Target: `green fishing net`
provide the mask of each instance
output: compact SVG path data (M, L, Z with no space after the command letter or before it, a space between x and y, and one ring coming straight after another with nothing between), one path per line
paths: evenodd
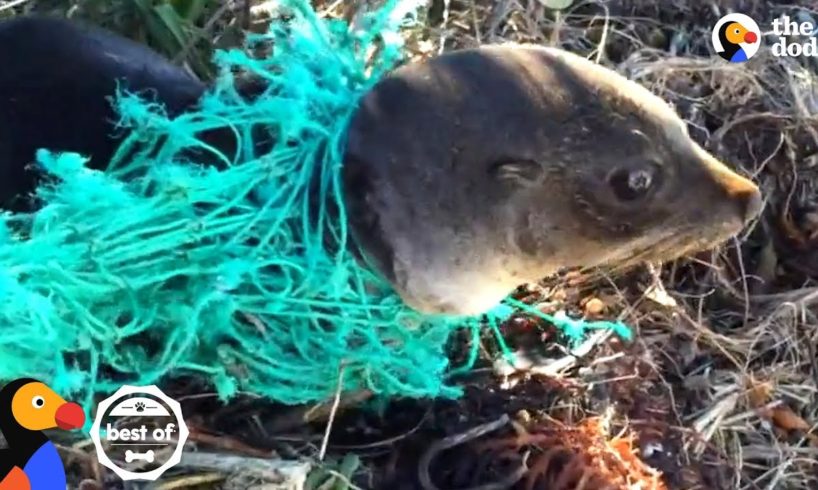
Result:
M169 375L193 375L207 380L224 399L241 390L290 404L327 399L336 391L341 378L344 390L367 389L384 396L456 396L459 390L444 383L449 364L443 348L455 328L469 328L477 335L480 319L425 316L407 307L381 277L359 264L351 252L339 176L345 128L360 96L401 59L401 29L422 1L393 1L361 18L354 30L343 21L320 19L306 1L289 0L286 15L274 21L267 34L248 37L248 49L220 52L215 59L222 73L197 110L170 119L159 105L122 92L117 99L122 128L130 134L104 173L87 169L82 155L39 152L36 159L51 178L37 190L42 206L34 215L5 214L0 225L0 382L22 376L36 376L63 394L84 397L88 404L94 395L112 392L124 384L150 385ZM207 130L229 128L240 143L230 156L206 145L199 136ZM233 82L236 69L263 79L270 88L252 101L240 96ZM217 155L224 167L204 166L185 160L191 147ZM261 126L275 141L272 151L258 155L254 137ZM488 316L492 328L512 310L504 306ZM260 42L273 47L263 59L248 54ZM318 182L319 200L310 200L310 182Z

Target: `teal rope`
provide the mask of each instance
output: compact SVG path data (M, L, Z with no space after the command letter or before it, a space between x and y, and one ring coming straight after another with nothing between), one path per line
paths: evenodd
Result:
M517 308L527 313L545 320L554 325L561 333L567 337L570 344L574 347L578 346L585 338L589 330L610 330L624 340L629 341L633 339L633 334L629 327L619 320L615 321L590 321L582 319L571 319L564 311L560 311L552 315L547 314L520 301L508 297L505 301L511 307Z

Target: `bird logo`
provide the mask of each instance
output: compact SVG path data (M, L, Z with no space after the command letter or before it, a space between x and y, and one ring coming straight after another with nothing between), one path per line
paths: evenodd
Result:
M78 429L85 424L85 415L79 404L67 402L46 385L34 379L25 378L13 381L5 385L0 392L0 429L9 447L0 449L0 490L63 490L67 487L65 469L55 446L42 431L57 428L64 430Z
M756 54L760 46L760 31L756 22L751 18L742 14L728 14L721 18L714 27L712 34L712 43L717 53L727 61L738 63L747 61Z

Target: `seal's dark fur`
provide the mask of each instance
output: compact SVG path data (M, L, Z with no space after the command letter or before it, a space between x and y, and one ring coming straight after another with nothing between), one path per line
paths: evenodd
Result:
M30 165L35 159L35 151L40 148L77 152L90 157L90 167L101 168L108 162L123 134L116 129L117 118L110 101L117 87L142 94L162 102L170 113L177 113L195 104L206 88L204 84L147 47L101 29L62 19L43 16L23 16L0 22L0 148L0 205L5 208L25 209L31 206L27 196L34 190L37 173Z

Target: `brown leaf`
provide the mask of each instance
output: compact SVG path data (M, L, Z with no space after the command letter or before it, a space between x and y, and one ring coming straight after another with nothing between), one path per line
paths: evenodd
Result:
M801 417L785 405L781 405L771 410L771 419L774 424L782 429L790 431L797 430L808 431L811 426Z

